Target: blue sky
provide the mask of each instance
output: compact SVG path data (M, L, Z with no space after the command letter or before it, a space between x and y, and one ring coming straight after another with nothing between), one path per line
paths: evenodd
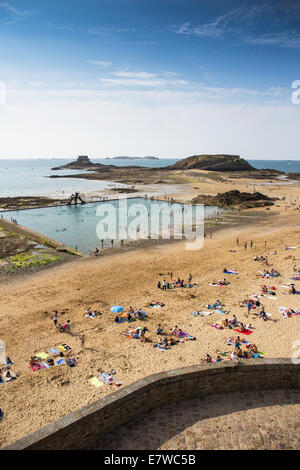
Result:
M299 132L300 107L291 103L291 83L300 78L300 1L283 0L261 1L211 0L0 0L0 81L5 85L6 97L0 108L1 157L68 156L84 151L96 156L153 154L168 157L204 152L233 152L260 158L300 158L295 133ZM284 148L288 155L281 155Z

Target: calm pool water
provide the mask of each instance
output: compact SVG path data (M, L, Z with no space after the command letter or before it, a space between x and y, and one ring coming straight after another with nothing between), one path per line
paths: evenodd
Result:
M16 219L19 224L34 230L79 250L86 254L101 246L100 240L104 238L104 247L110 246L110 242L111 236L102 235L98 239L97 230L97 225L105 218L112 229L115 219L117 231L114 246L118 245L120 239L129 240L118 232L118 227L133 226L134 223L140 230L141 235L144 228L149 226L154 219L153 212L162 209L171 208L171 204L167 202L156 201L140 198L127 199L127 212L119 209L119 200L107 201L75 206L63 206L4 212L2 212L3 217ZM213 214L217 211L221 212L219 208L207 206L205 209L205 219ZM176 204L176 208L180 211L186 210L191 210L191 206L185 206L180 204ZM170 221L170 230L174 225L174 218L171 214ZM160 218L159 230L161 234L162 224ZM192 213L195 214L195 206Z

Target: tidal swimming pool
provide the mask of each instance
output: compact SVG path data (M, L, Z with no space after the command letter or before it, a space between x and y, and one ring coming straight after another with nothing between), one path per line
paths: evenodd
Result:
M148 226L148 237L154 227L159 228L160 236L169 229L173 231L176 226L175 212L184 214L189 211L195 214L196 207L191 205L173 204L166 202L140 198L126 199L127 208L118 203L125 200L103 201L74 206L61 206L33 209L4 212L0 213L7 219L15 219L17 223L79 250L86 254L102 246L101 239L104 247L111 246L111 239L114 238L114 246L118 246L121 240L128 241L133 238L126 236L126 231L133 230L136 226L140 238ZM159 220L159 227L154 222L154 218L158 211L166 214L170 210L170 219L164 222L161 216ZM218 207L205 206L204 213L205 219L220 211ZM109 228L109 234L102 233ZM99 224L103 231L99 230Z

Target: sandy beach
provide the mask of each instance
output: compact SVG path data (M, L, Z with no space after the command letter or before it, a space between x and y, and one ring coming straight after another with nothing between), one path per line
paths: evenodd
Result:
M184 241L96 258L86 258L55 267L43 272L8 280L0 285L0 326L7 353L14 361L13 371L18 373L18 379L0 385L0 402L6 418L1 424L1 447L51 422L116 390L115 386L104 385L96 389L88 380L102 371L116 370L116 382L122 382L123 387L144 376L161 371L198 363L208 353L215 358L217 349L230 353L233 348L226 343L227 337L239 335L232 330L217 330L209 324L223 320L226 316L215 314L205 317L194 317L190 312L202 309L206 304L221 300L230 312L226 317L231 318L235 314L240 322L253 324L254 328L250 341L269 357L292 357L292 342L300 339L300 317L283 318L277 307L282 306L297 309L300 305L300 296L288 294L288 290L279 286L284 282L291 282L294 262L300 266L300 217L295 206L286 207L283 200L271 209L273 216L234 230L228 228L215 232L212 239L207 238L202 249L198 251L186 251ZM40 351L44 351L63 343L70 345L77 362L76 368L64 366L33 372L29 367L30 356ZM276 300L265 297L261 300L272 320L266 322L251 314L247 318L247 308L239 307L239 301L258 292L261 284L276 287ZM175 325L195 337L197 341L184 341L165 351L160 351L152 346L159 338L155 331L160 322L168 333ZM130 323L116 324L109 308L116 303L128 310L131 306L147 311L147 319ZM198 288L175 288L165 292L156 288L158 280L169 279L171 271L175 280L177 276L187 281L190 272ZM252 258L256 255L267 255L271 266L282 274L280 278L262 279L258 271L268 268ZM119 334L129 327L142 325L148 328L146 335L153 343L127 338ZM72 335L61 333L54 326L52 319L53 310L66 313L59 315L59 323L70 319ZM300 194L298 185L268 189L277 195L297 198ZM221 287L208 286L212 281L224 278L223 267L237 270L238 275L226 276L231 285ZM86 306L100 310L102 315L93 319L83 317ZM166 304L163 308L152 308L148 306L151 301L160 301ZM243 242L254 242L253 248L244 249ZM86 341L83 348L78 337L85 334ZM299 247L294 250L284 250L285 245ZM299 261L292 262L291 256L295 256ZM235 245L237 236L241 245ZM213 184L211 193L216 189ZM267 253L276 251L273 255Z

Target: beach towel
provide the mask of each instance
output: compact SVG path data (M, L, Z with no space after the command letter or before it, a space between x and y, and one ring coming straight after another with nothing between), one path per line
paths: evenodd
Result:
M47 362L43 361L44 362L40 362L41 368L44 369L49 369L51 367Z
M278 306L278 310L281 312L279 313L286 313L289 309L285 307L280 306L279 308Z
M181 334L176 333L176 335L180 337L181 338L183 338L188 337L188 333L187 332L183 332L182 330Z
M40 370L42 368L40 364L38 363L37 363L33 365L30 365L31 370L34 371Z
M219 330L224 328L220 325L215 323L209 325Z
M103 382L107 384L110 384L115 380L113 376L105 372L98 374L99 379Z
M223 310L219 309L215 309L214 308L213 313L220 314L224 314L229 313L227 310L227 312Z
M213 314L212 313L212 311L194 311L190 313L195 317L209 315Z
M59 354L59 351L58 350L54 348L50 348L49 350L50 354L54 356Z
M166 351L170 348L167 348L162 345L158 343L153 345L155 346L154 347L162 351Z
M104 385L103 382L101 382L97 377L93 377L89 380L91 384L97 388L98 388Z
M253 331L248 330L242 331L238 329L234 329L234 331L236 331L242 334L249 335L253 333Z
M227 270L223 273L226 274L236 274L236 275L239 273L234 270Z
M66 362L67 366L71 367L75 367L77 364L76 359L74 358L70 358L66 360Z
M246 347L250 344L248 340L244 340L240 341L240 344L242 344L246 346ZM236 340L235 342L230 339L232 338L228 338L226 341L227 343L231 345L235 345Z
M56 360L55 363L56 366L60 366L65 364L65 360L66 359L60 358Z
M59 349L63 352L67 353L71 353L72 352L71 348L67 345L65 344L61 344L63 345L59 345L58 348Z
M294 276L290 279L295 280L300 280L300 276L296 275L298 276Z
M128 314L121 314L123 315L119 315L118 320L118 321L114 323L120 323L120 324L125 322L128 321L129 321L128 318ZM135 321L137 320L135 318L131 318L130 322Z
M41 353L37 353L34 355L38 358L43 359L41 360L45 359L48 359L49 357L49 355L48 354L44 352L39 352Z

